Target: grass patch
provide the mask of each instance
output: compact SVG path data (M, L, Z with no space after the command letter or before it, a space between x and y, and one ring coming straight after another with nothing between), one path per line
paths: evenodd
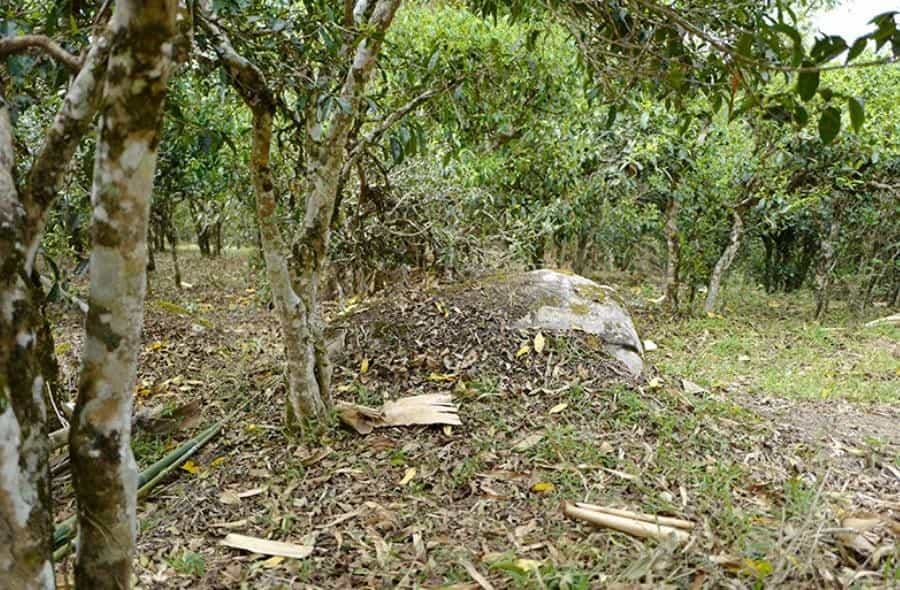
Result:
M868 403L900 403L900 373L896 356L900 342L900 327L885 325L870 329L862 326L864 318L855 317L845 306L836 305L821 323L812 321L811 296L806 292L784 295L768 295L747 287L737 287L726 300L722 313L711 316L682 318L658 327L658 333L646 335L662 346L660 352L648 356L664 373L682 375L707 387L723 387L734 384L752 392L799 399L839 399ZM884 313L885 309L875 309L872 314Z

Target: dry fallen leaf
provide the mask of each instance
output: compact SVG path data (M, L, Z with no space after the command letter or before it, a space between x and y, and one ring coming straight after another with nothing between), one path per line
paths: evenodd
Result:
M516 358L518 358L529 353L531 349L529 345L529 344L526 343L521 346L517 351L515 355Z
M364 358L361 362L360 367L360 373L363 374L367 373L369 369L369 360L368 358Z
M547 482L537 482L530 488L532 492L537 493L548 493L552 492L555 488L554 484Z
M457 375L452 373L449 374L432 372L428 377L428 381L437 382L447 382L452 381L456 379Z
M386 402L380 410L339 401L336 405L340 419L361 434L368 434L376 427L442 424L462 426L458 413L458 409L452 400L452 396L447 394L423 394Z
M537 432L539 433L533 433L528 435L516 443L512 448L514 451L523 452L533 447L540 442L543 437L543 433Z
M686 379L681 380L682 387L685 393L693 395L709 392L705 388L691 381Z
M545 345L545 338L540 332L536 334L534 339L533 346L535 351L540 354L543 350Z
M409 483L415 476L417 472L416 467L407 468L402 479L399 481L399 485L403 486Z
M191 460L187 460L182 466L181 464L181 469L190 473L193 475L196 475L200 473L201 469L198 465Z
M568 407L568 403L563 402L556 405L550 409L548 413L552 415L552 414L556 414L561 412L567 408Z
M312 544L306 545L300 545L292 543L274 541L260 538L230 533L221 542L222 545L233 548L240 549L264 555L279 556L298 559L302 559L309 556L313 552L314 548Z
M222 504L231 505L236 505L240 503L240 499L237 494L231 491L224 491L219 495L219 500Z
M540 562L536 560L529 559L523 558L518 558L513 563L514 567L523 573L527 573L533 571L538 570L540 566Z

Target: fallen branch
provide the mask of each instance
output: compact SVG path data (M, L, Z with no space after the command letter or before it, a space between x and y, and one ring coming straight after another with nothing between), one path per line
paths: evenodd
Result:
M900 313L880 318L867 322L863 327L875 327L880 325L889 324L896 324L900 323Z
M576 502L574 506L584 509L642 521L670 527L688 530L693 529L694 523L686 520L670 517L664 517L634 512L622 509L610 508L593 504Z
M655 524L644 521L578 507L566 502L563 507L563 511L566 516L600 526L626 533L641 538L651 538L659 540L673 538L680 543L688 542L690 535L686 532L677 528Z

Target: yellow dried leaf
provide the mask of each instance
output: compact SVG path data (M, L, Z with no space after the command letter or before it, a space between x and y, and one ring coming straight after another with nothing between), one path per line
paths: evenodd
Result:
M369 369L369 360L368 358L364 358L361 363L360 366L360 373L363 374L367 373Z
M556 405L549 410L549 414L556 414L561 412L567 408L568 407L568 403L563 402Z
M532 492L537 493L548 493L552 492L555 488L554 484L547 482L540 482L535 484L530 488Z
M147 346L147 350L150 351L155 351L160 350L164 346L163 342L159 341L155 341L153 342Z
M261 562L262 567L268 569L275 568L279 566L283 563L285 558L280 556L273 556Z
M215 459L210 463L210 467L216 467L224 463L227 459L227 457L222 456L224 457L218 457Z
M453 435L452 434L453 429L451 425L444 425L442 429L443 433L447 436Z
M648 388L651 389L657 389L661 387L662 386L662 382L660 378L656 377L653 377L648 383Z
M523 573L525 573L533 571L538 570L540 566L540 562L532 559L519 558L513 563L514 567Z
M771 574L773 570L772 564L766 560L761 560L743 559L743 566L742 570L746 573L754 576L758 578L762 578Z
M428 377L428 380L434 382L447 382L452 381L456 379L457 375L452 373L449 374L432 372Z
M409 483L415 476L417 472L416 468L412 467L406 469L405 473L402 479L400 480L399 485L403 486Z
M535 351L540 354L543 350L545 345L545 338L541 333L537 333L534 339L533 346Z
M71 343L61 343L55 347L54 351L57 356L61 355L67 352L71 349Z
M196 475L200 473L201 469L198 465L191 460L187 460L182 466L181 464L181 469L185 470L193 475Z
M516 358L518 358L529 353L531 349L529 345L529 344L526 343L521 346L515 354Z

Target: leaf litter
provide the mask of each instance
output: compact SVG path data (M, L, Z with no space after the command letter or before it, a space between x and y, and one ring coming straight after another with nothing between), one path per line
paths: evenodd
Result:
M310 430L298 438L286 438L280 427L283 394L279 329L263 300L246 291L247 261L231 255L215 266L185 255L183 271L195 288L179 293L166 281L166 260L152 279L149 300L174 304L148 307L144 341L165 343L142 353L137 408L200 406L200 419L165 432L137 434L136 455L142 467L236 408L244 412L216 441L191 458L200 473L175 472L139 506L140 532L135 570L139 587L166 588L371 588L610 587L617 585L707 588L730 587L840 587L855 583L888 588L895 571L900 485L891 468L895 442L867 450L841 436L841 462L833 459L834 446L810 438L755 407L739 407L736 394L681 385L680 378L649 373L646 381L632 379L589 337L514 329L525 305L499 288L477 284L391 294L389 299L355 302L332 322L345 344L335 363L335 388L341 401L372 408L419 395L447 395L458 408L459 425L386 427L364 436L347 429ZM627 513L692 522L691 540L680 548L665 540L639 539L568 519L559 508L565 501L591 506L627 506ZM219 544L229 534L309 547L306 558L263 557ZM58 336L65 386L73 388L81 342L74 313ZM74 512L63 458L54 465L58 521ZM200 556L205 574L183 573L170 565L182 555ZM210 325L200 333L190 328L200 316ZM62 581L72 574L65 561L57 567Z

